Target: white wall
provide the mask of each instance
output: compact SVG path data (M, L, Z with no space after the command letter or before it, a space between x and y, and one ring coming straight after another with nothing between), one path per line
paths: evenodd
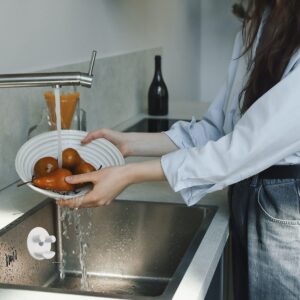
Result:
M1 40L1 54L0 68L2 72L28 71L32 70L50 68L70 63L80 62L88 59L92 49L96 48L102 56L119 52L129 51L143 45L145 27L143 23L145 11L142 1L134 0L41 0L1 0L0 20Z
M160 46L164 47L163 64L163 73L169 89L170 101L177 100L210 100L215 88L211 85L210 78L216 77L215 85L218 86L224 75L234 34L233 18L230 14L230 0L25 0L0 0L0 39L1 43L0 58L0 73L26 72L56 67L88 60L92 49L99 50L98 57L107 56ZM215 58L216 51L220 64L216 65ZM220 46L224 47L219 54Z
M228 64L231 58L233 48L233 44L236 33L240 30L241 24L239 20L232 15L231 10L232 5L237 0L201 0L201 12L200 17L201 21L200 56L200 73L199 98L203 101L207 102L212 101L221 87L227 76Z
M200 70L198 66L200 50L200 18L201 0L151 0L147 1L148 23L147 30L148 36L152 36L154 43L162 45L164 49L165 65L164 72L171 95L170 100L191 101L199 100L198 88L200 77Z

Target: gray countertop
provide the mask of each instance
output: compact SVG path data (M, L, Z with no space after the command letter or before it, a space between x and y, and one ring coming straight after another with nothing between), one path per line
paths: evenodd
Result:
M213 275L221 256L229 234L229 216L226 198L226 191L220 191L208 195L201 200L200 204L213 205L219 207L202 241L175 294L173 299L204 299L206 293ZM18 188L14 184L0 192L0 229L5 227L18 218L25 212L44 200L44 196L40 195L26 187ZM173 192L167 183L145 183L131 186L119 195L118 199L145 201L177 203L184 203L179 194ZM66 300L71 299L80 299L84 300L93 299L96 297L71 295L33 291L28 291L13 289L0 289L0 298L7 300L16 300L14 299L32 300L41 298L46 299L62 299ZM169 117L174 118L191 118L191 112L197 112L195 117L200 119L207 106L205 103L192 103L187 105L186 103L174 103L171 107ZM123 130L146 116L145 114L140 114L114 128L118 130ZM134 158L125 159L127 163L152 158ZM97 299L106 299L99 296Z

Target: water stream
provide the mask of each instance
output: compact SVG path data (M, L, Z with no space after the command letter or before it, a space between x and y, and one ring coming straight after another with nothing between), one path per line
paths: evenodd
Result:
M77 210L73 210L73 217L75 229L75 233L78 245L79 253L79 260L82 274L81 281L81 290L88 290L89 288L88 280L87 275L86 263L87 245L85 237L85 233L84 228L81 223L80 221L81 217L81 212Z
M62 233L63 237L68 240L69 239L68 230L68 225L67 216L69 215L68 213L68 209L64 207L61 207L60 212L61 210L61 216L60 221L61 219ZM65 272L66 258L66 254L64 250L62 248L62 256L60 264L59 273L60 271L60 279L63 280L65 279Z
M58 150L58 155L57 153L58 161L58 165L60 169L62 166L62 149L61 130L61 116L60 97L60 87L58 86L54 88L55 101L55 105L56 123L57 134Z
M87 225L82 224L81 219L85 213L89 215L89 221L92 212L90 209L84 210L78 210L74 209L62 208L61 218L62 226L62 233L65 242L70 239L70 234L72 237L72 232L74 233L74 237L76 240L76 249L73 249L72 254L76 254L79 260L79 264L81 269L81 277L80 286L81 290L86 291L90 290L88 279L86 262L87 258L88 242L88 238L91 230L92 224L90 220ZM61 267L60 278L63 279L65 278L65 267L68 262L67 252L63 251L63 258ZM71 253L68 254L71 255Z
M90 231L92 223L91 224L90 220L86 229L81 223L81 211L77 210L73 210L66 208L62 208L61 213L62 230L62 234L65 240L70 239L69 234L72 224L74 227L75 237L78 242L79 259L81 270L82 275L81 280L81 290L89 291L89 286L88 281L86 265L86 257L88 246L86 241ZM58 86L54 88L55 102L56 125L57 133L57 149L58 165L60 169L62 166L62 149L61 126L61 118L60 95L60 87ZM60 268L60 278L61 280L65 279L65 268L67 261L67 256L65 251L63 250L61 263ZM87 213L91 214L90 209Z

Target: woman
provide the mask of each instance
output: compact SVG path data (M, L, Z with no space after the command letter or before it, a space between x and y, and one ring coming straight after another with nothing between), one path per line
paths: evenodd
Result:
M167 179L174 191L179 192L188 205L192 205L199 201L205 194L222 189L230 185L230 199L233 246L235 295L236 300L253 299L300 299L300 117L300 0L253 0L248 2L246 12L239 6L235 6L235 10L244 18L242 32L237 35L226 83L201 122L178 122L168 132L155 134L123 133L105 129L89 133L82 143L88 143L94 139L104 137L116 145L125 156L163 156L157 160L109 168L89 174L74 176L66 180L73 184L90 181L94 183L94 189L83 198L76 198L70 201L57 201L60 205L72 207L90 207L108 204L127 186L134 183Z

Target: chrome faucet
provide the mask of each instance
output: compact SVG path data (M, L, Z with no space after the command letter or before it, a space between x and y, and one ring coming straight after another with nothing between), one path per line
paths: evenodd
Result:
M49 86L53 87L62 86L77 86L79 85L90 88L92 86L93 76L93 69L97 51L93 50L88 73L74 72L66 72L46 73L42 73L6 74L0 75L0 88L30 87L38 87Z

